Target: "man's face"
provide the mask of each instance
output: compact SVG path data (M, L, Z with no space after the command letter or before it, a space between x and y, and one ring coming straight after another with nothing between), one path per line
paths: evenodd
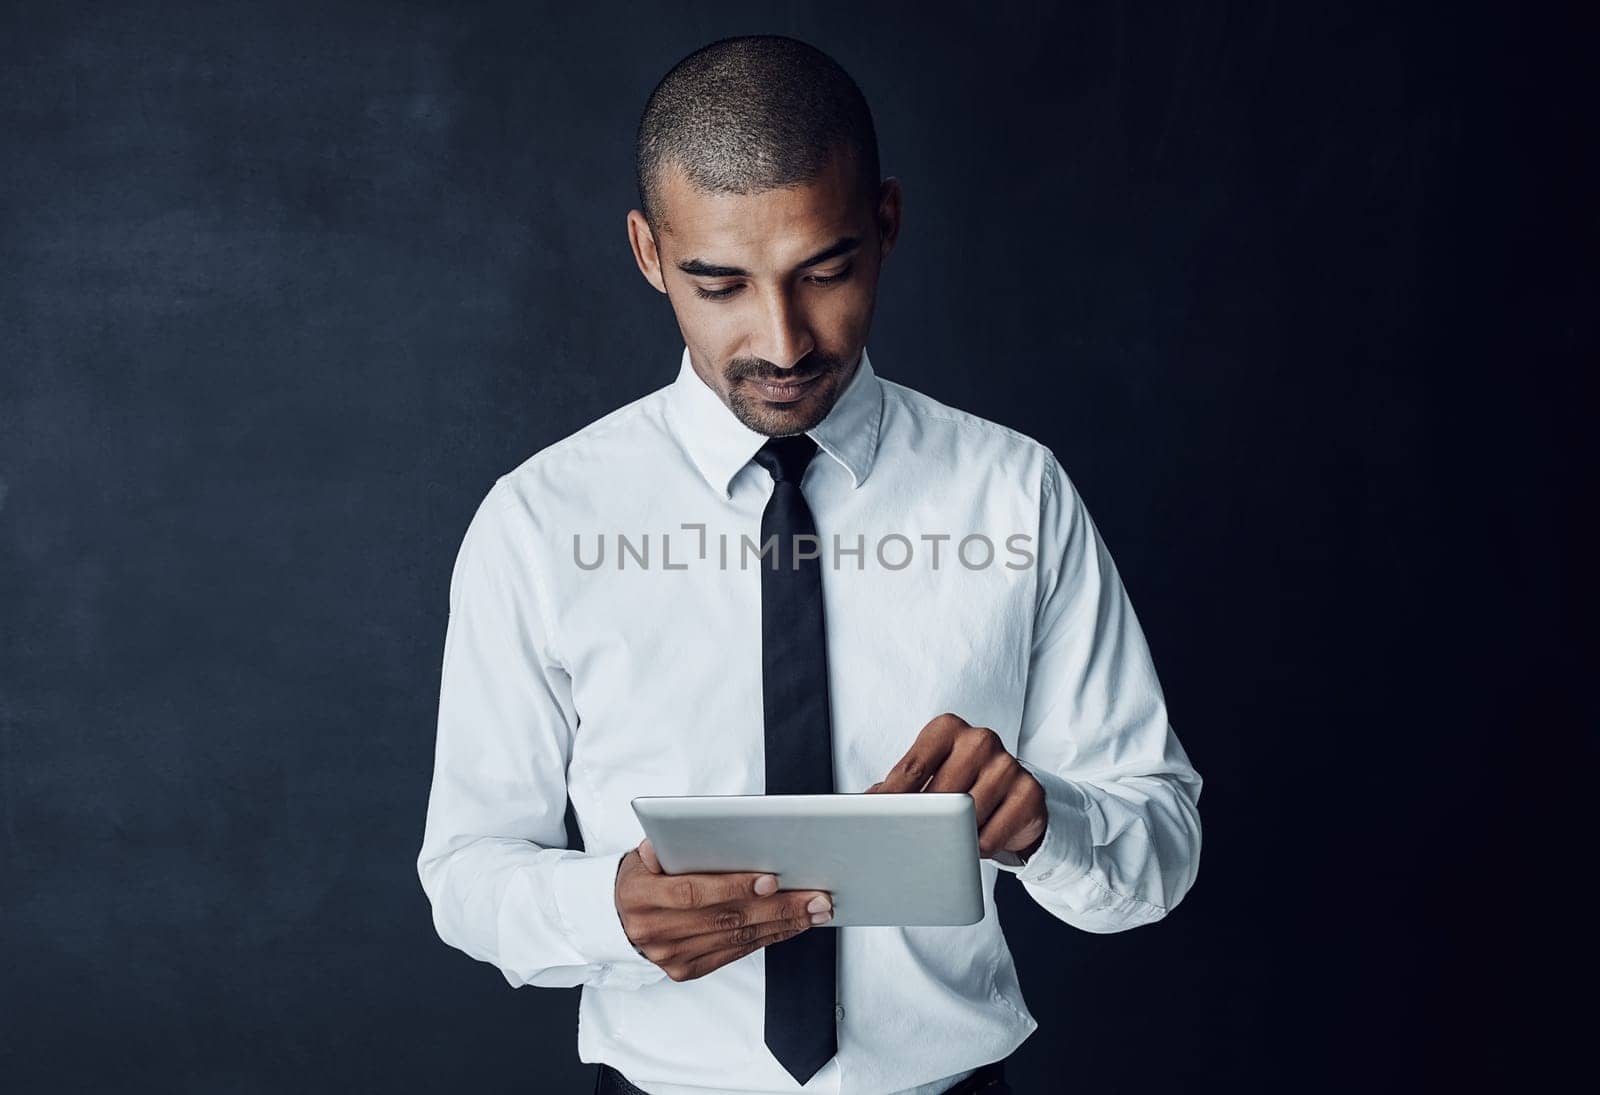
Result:
M774 437L804 432L825 418L857 368L873 314L879 272L899 229L900 187L894 178L881 183L876 208L862 195L852 162L840 155L808 185L744 195L698 191L674 165L662 179L660 203L667 230L654 238L640 210L628 213L629 234L636 260L647 279L670 300L695 371L748 428Z

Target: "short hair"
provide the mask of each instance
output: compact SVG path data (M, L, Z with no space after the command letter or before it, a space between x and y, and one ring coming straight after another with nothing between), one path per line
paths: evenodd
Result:
M840 150L851 156L865 197L874 204L880 180L877 140L870 109L859 87L837 62L817 48L789 36L763 35L725 38L700 48L678 62L652 91L641 118L636 139L636 178L641 209L653 231L670 230L661 210L660 181L666 167L677 164L696 188L712 193L748 194L803 184L814 179Z

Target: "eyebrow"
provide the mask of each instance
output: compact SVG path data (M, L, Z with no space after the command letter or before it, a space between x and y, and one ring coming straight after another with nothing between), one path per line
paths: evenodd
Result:
M745 277L750 276L748 271L738 267L717 265L696 258L677 262L677 268L688 275L703 277ZM825 262L855 249L860 245L860 237L847 236L798 264L797 269L805 269Z

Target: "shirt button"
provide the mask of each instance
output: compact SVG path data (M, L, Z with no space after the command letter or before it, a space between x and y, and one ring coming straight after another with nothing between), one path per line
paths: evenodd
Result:
M836 1020L842 1022L845 1016L845 1010L842 1005L836 1005L835 1012Z
M1053 873L1053 869L1047 869L1039 874L1038 879L1041 881L1049 879Z

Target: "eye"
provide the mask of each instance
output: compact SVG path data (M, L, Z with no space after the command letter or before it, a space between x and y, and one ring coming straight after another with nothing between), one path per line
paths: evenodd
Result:
M834 275L814 275L809 278L813 283L820 285L829 285L847 280L853 271L853 266L847 266Z
M713 301L726 300L736 293L740 287L736 285L724 289L716 290L710 290L695 286L694 290L697 296L703 299Z

